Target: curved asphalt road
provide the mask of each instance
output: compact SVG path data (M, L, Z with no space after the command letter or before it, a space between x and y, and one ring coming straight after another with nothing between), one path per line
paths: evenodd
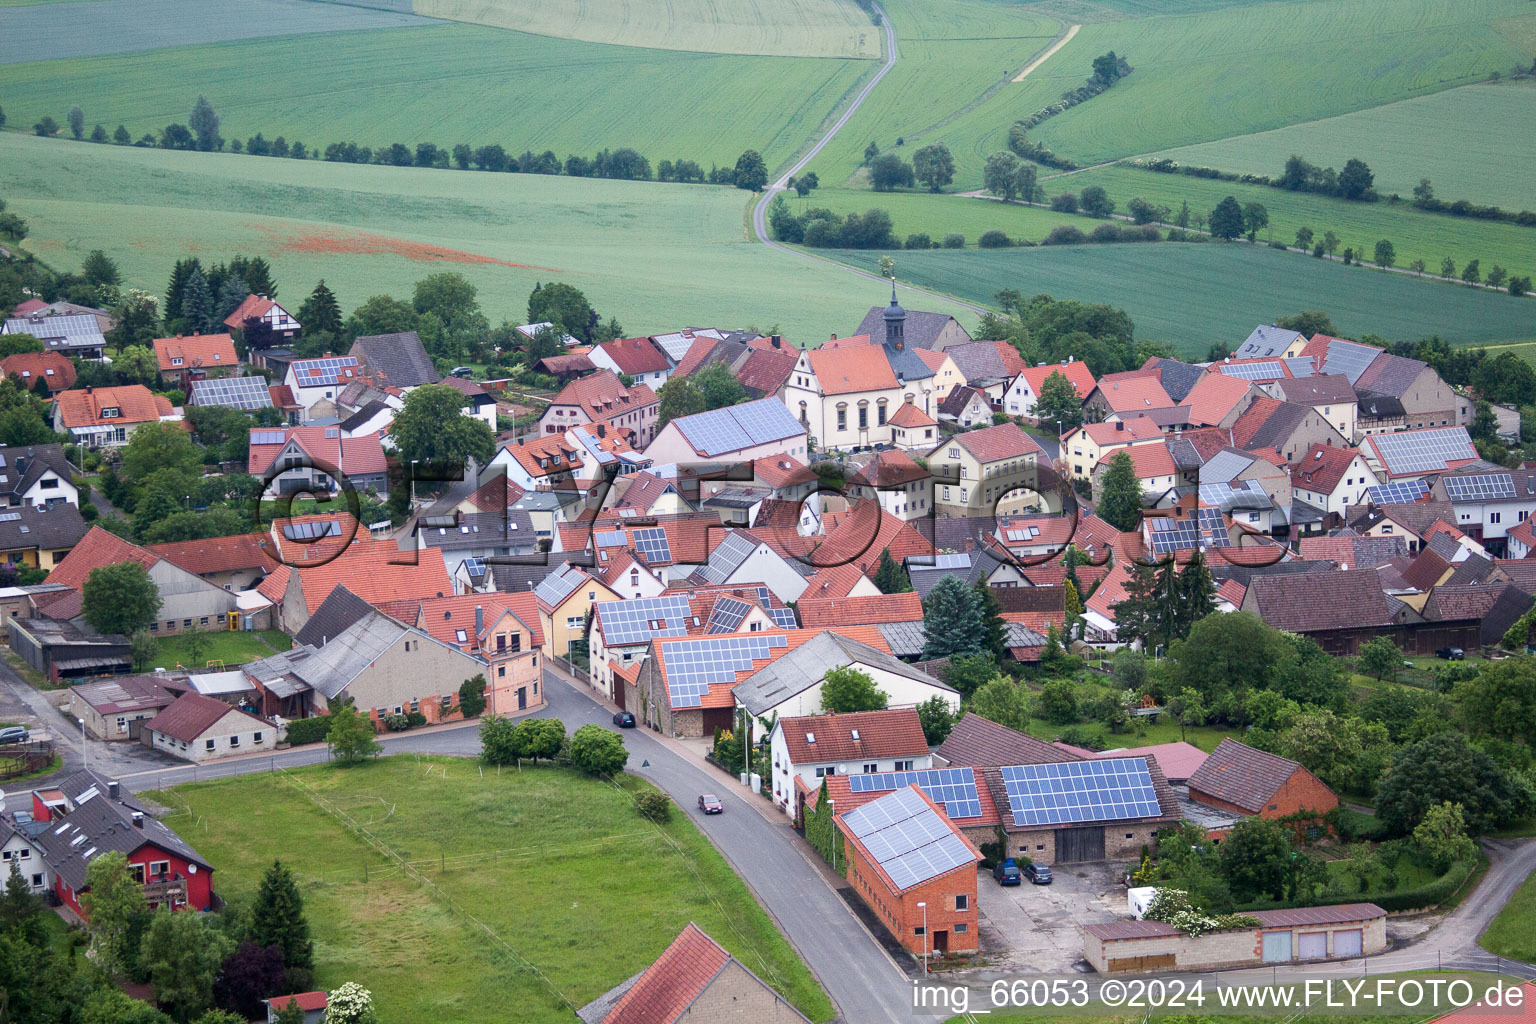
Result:
M766 211L775 196L786 189L788 179L805 168L846 124L876 86L895 65L898 55L894 30L883 9L876 3L874 8L879 12L886 39L886 61L874 77L865 85L848 108L817 142L777 180L765 188L761 198L752 209L752 228L758 241L783 253L827 265L870 280L884 283L886 279L879 275L860 270L814 254L788 247L772 239L766 227ZM903 287L907 290L959 305L980 315L989 310L942 294L908 285Z

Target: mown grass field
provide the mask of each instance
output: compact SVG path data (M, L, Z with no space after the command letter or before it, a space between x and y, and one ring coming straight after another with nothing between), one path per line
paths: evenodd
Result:
M76 269L90 249L102 247L120 263L126 284L163 294L173 262L192 252L211 262L242 252L270 259L284 300L301 300L323 277L347 312L376 293L408 297L416 280L443 269L462 273L477 286L487 317L525 323L527 297L536 282L561 280L582 289L604 317L613 315L632 332L652 333L689 324L778 329L793 341L813 343L833 331L845 334L870 306L884 301L878 285L747 242L744 216L749 194L732 188L350 165L90 145L0 134L0 197L32 226L26 246L60 269ZM974 325L974 313L942 302L913 300L915 308L938 308Z
M612 44L705 52L814 57L880 57L882 33L851 0L589 0L583 3L553 0L417 0L411 5L417 14L538 34Z
M169 669L179 665L191 668L203 669L215 662L222 662L227 669L269 656L276 651L288 650L291 646L291 639L280 631L233 631L212 629L204 633L207 639L206 648L197 657L193 657L190 644L185 634L158 637L155 665Z
M903 252L895 257L898 278L978 303L993 303L996 291L1010 287L1028 295L1045 292L1058 298L1107 303L1126 309L1135 321L1137 338L1167 342L1185 356L1202 356L1216 341L1236 346L1259 324L1308 308L1327 311L1340 331L1353 337L1369 332L1394 340L1438 335L1456 344L1536 338L1536 304L1531 300L1457 286L1430 283L1362 268L1346 268L1305 256L1241 244L1194 244L1162 242L998 250ZM881 252L831 251L848 264L873 271Z
M1042 180L1048 196L1100 184L1123 213L1130 199L1139 196L1177 212L1182 201L1207 214L1228 194L1242 203L1257 202L1266 206L1271 226L1258 236L1293 243L1298 228L1309 225L1319 240L1330 229L1341 239L1339 255L1347 246L1372 258L1377 240L1388 239L1394 244L1397 266L1406 267L1415 257L1425 259L1427 269L1438 272L1443 257L1452 257L1459 271L1471 259L1479 259L1483 275L1496 263L1512 273L1536 274L1536 228L1416 211L1407 201L1394 205L1386 201L1363 203L1261 186L1155 173L1122 166L1110 166Z
M218 869L218 891L233 903L248 902L267 866L277 857L297 875L316 947L317 988L355 980L372 991L380 1018L399 1024L569 1021L576 1009L647 965L693 920L816 1022L833 1016L826 995L728 865L680 810L660 829L638 817L631 801L639 782L624 776L617 787L551 766L484 774L466 759L394 757L343 769L325 765L292 772L298 785L271 774L182 786L154 797L180 810L166 821ZM493 931L504 947L373 849L307 795L308 787L374 834Z
M956 156L958 189L977 188L986 155L1006 147L1009 125L1086 80L1093 57L1113 49L1136 67L1132 75L1109 91L1040 125L1032 137L1083 164L1308 122L1474 82L1532 56L1528 4L1513 0L1385 0L1370 5L1311 0L1245 5L1121 3L1108 5L1049 4L1004 10L977 0L950 0L934 9L896 0L886 8L898 30L902 61L876 93L889 89L883 103L873 96L815 170L830 184L853 174L871 138L888 147L901 134L909 150L933 141L944 141ZM999 24L997 35L1038 37L977 56L974 73L946 66L946 40L975 33L960 27L968 17ZM1018 20L1045 15L1084 24L1078 35L1021 83L1008 83L970 110L963 110L1000 79L1006 66L1018 70L1061 26L1044 29Z
M744 149L757 148L772 167L799 148L863 75L876 69L872 61L719 55L611 46L476 26L438 23L423 27L319 34L157 50L114 56L21 63L0 67L0 96L11 126L30 126L46 113L63 125L71 105L81 105L88 126L125 124L134 138L186 119L198 94L206 95L220 116L225 137L282 136L321 151L330 142L350 140L371 146L428 141L443 146L500 144L510 152L554 150L558 157L630 145L656 163L665 158L732 165ZM272 68L297 66L304 72L274 74ZM323 11L352 8L303 3Z
M1479 944L1492 953L1528 962L1536 959L1536 874L1525 881L1479 939Z
M1450 201L1462 198L1511 210L1536 209L1536 179L1521 172L1523 141L1536 136L1536 84L1527 81L1467 86L1336 117L1159 153L1187 165L1218 167L1223 170L1278 175L1290 154L1301 154L1317 165L1341 168L1351 156L1365 160L1374 172L1377 190L1385 195L1394 192L1408 198L1421 178L1430 178L1439 198Z

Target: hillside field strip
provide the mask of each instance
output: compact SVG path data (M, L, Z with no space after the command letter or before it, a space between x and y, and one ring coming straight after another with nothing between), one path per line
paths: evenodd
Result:
M927 233L934 243L941 243L948 233L961 233L969 247L974 247L980 235L989 230L1002 230L1012 239L1039 242L1057 225L1069 225L1088 233L1101 222L1083 216L1055 212L1043 207L1012 203L1005 204L993 200L905 191L882 193L850 188L829 188L815 190L806 200L800 200L791 192L786 200L791 211L797 214L813 208L827 208L839 214L862 213L871 208L883 209L891 215L895 236L903 241L912 233Z
M1507 82L1466 86L1340 116L1154 154L1186 165L1215 167L1225 171L1278 175L1289 155L1299 154L1318 166L1341 168L1351 156L1365 160L1375 175L1375 188L1384 195L1395 192L1407 199L1422 178L1430 178L1438 198L1448 201L1462 199L1515 211L1536 208L1536 177L1525 169L1525 154L1529 140L1536 137L1536 82Z
M1484 274L1496 263L1512 273L1536 275L1536 228L1419 211L1407 204L1365 203L1262 186L1150 172L1127 167L1109 166L1046 179L1040 182L1048 195L1076 192L1092 184L1102 186L1123 213L1130 199L1138 196L1177 212L1182 201L1207 214L1228 194L1242 203L1259 202L1267 208L1270 224L1258 237L1293 243L1298 227L1310 226L1319 240L1330 229L1341 239L1339 254L1348 246L1370 260L1377 240L1388 239L1394 244L1397 265L1402 268L1418 257L1424 259L1428 268L1437 272L1444 257L1452 257L1459 271L1470 259L1478 259Z
M404 10L395 11L294 0L198 0L196 17L189 17L186 0L91 0L87 2L10 4L0 0L0 38L9 44L0 52L0 64L126 53L164 47L169 40L181 45L206 44L264 37L440 25ZM0 91L0 104L10 97Z
M1342 334L1355 338L1370 332L1396 342L1437 335L1454 344L1536 339L1536 301L1452 284L1429 283L1366 268L1346 268L1298 254L1241 244L1167 242L987 250L906 252L895 254L897 279L980 304L993 305L997 291L1010 287L1028 296L1045 292L1057 298L1106 303L1126 309L1135 323L1137 339L1169 343L1182 356L1201 359L1213 343L1238 344L1258 325L1303 310L1326 310ZM838 260L873 271L882 252L834 251Z
M721 187L353 165L91 145L7 133L0 136L0 195L32 228L25 246L59 269L76 269L90 249L102 248L121 264L125 285L163 294L171 265L190 253L217 262L239 252L268 257L286 298L304 296L323 277L347 312L374 294L408 297L416 281L436 271L459 271L475 284L488 318L524 323L527 297L536 282L559 280L583 289L603 316L616 316L630 331L651 333L688 324L772 328L802 344L848 330L868 307L883 301L880 285L746 241L744 222L747 192ZM975 315L962 307L914 298L916 308L938 308L974 326Z
M173 48L112 56L27 62L0 66L0 101L12 126L30 125L46 114L62 124L72 104L81 105L88 125L126 125L134 138L186 119L198 94L205 94L219 113L225 137L282 136L316 149L345 140L376 147L393 143L500 144L510 152L554 150L559 158L630 145L651 160L690 158L704 166L732 164L746 148L757 148L771 167L794 152L877 64L873 61L721 55L603 45L469 25L426 22L425 27L317 34ZM298 61L304 74L272 74L271 67ZM328 4L306 4L322 10L353 10Z
M617 786L549 766L481 770L464 759L395 757L339 769L330 766L178 787L150 795L178 811L167 821L217 869L218 892L237 907L251 900L263 873L277 857L297 878L315 945L316 987L330 989L352 980L371 990L379 1017L394 1024L523 1022L549 1024L574 1020L573 1011L648 965L693 920L815 1022L832 1018L832 1006L814 979L719 853L677 808L670 823L659 828L639 818L632 805L636 779L624 775ZM427 885L349 829L344 814L427 879Z
M706 52L805 57L880 58L883 34L851 0L565 0L414 0L412 10L421 15L537 34L609 44Z
M843 182L858 170L864 147L872 140L889 149L902 136L906 153L931 142L944 142L956 157L956 190L979 188L985 156L1006 148L1008 127L1088 79L1093 58L1112 49L1136 69L1110 90L1039 125L1030 136L1060 154L1086 164L1308 122L1475 82L1533 56L1523 23L1531 6L1521 0L1381 0L1372 3L1296 0L1213 9L1207 4L1173 4L1171 13L1093 21L1082 14L1146 14L1170 5L1054 5L1008 8L978 0L948 0L935 4L893 0L885 6L898 31L901 62L814 168L825 183ZM974 74L954 70L945 61L958 37L976 34L970 23L1001 22L999 36L1033 36L1009 49L971 44L977 65ZM998 89L967 111L1005 70L1018 71L1067 21L1084 22L1080 33L1023 81ZM1047 11L1064 19L1043 26Z

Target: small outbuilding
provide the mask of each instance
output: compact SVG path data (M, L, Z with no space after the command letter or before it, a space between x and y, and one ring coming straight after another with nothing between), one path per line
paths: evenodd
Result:
M1358 957L1378 952L1386 948L1386 911L1371 903L1262 911L1250 914L1260 924L1192 935L1162 921L1124 920L1083 926L1085 959L1100 973L1141 972L1156 970L1199 970Z
M328 1005L328 994L324 991L312 991L308 992L270 997L262 1000L267 1012L266 1018L267 1024L277 1024L280 1011L287 1009L296 1002L304 1014L304 1024L320 1024Z
M239 754L274 750L277 743L277 728L272 723L240 710L218 699L193 692L184 694L143 726L147 746L185 760L202 761Z

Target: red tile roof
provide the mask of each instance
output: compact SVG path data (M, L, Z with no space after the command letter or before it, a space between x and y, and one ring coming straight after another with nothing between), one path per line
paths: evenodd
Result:
M1162 430L1147 416L1132 416L1124 420L1086 424L1078 429L1098 446L1126 444L1162 437ZM1066 436L1069 440L1078 431L1070 431Z
M77 589L83 587L93 568L133 561L148 569L160 561L160 556L120 538L99 526L93 526L71 550L62 562L55 566L44 581L51 584L61 584Z
M720 972L733 958L720 946L691 922L650 967L645 970L602 1020L602 1024L674 1024Z
M853 474L850 481L877 487L894 487L927 479L929 472L919 465L905 452L898 450L875 452L873 457ZM904 404L903 408L914 408L908 404Z
M1246 399L1253 386L1249 381L1219 373L1205 373L1199 380L1182 403L1190 407L1189 422L1196 426L1216 425L1236 407Z
M253 439L259 434L280 433L272 428L252 428L248 455L248 472L254 476L263 476L290 441L294 441L317 465L334 467L350 476L387 473L387 463L378 433L348 438L343 438L339 427L316 425L285 428L280 431L284 440L274 444L256 444Z
M647 385L641 384L627 389L611 370L603 369L593 374L571 381L551 400L551 406L578 406L591 420L606 422L616 416L642 409L657 403L656 395Z
M302 408L294 396L291 388L285 384L275 384L268 387L269 393L274 406L280 409L297 409Z
M35 298L31 298L22 302L15 307L12 312L12 317L26 317L35 312L47 308L48 303L41 299Z
M776 395L785 385L797 362L797 354L767 349L759 349L752 352L737 372L737 380L750 392L757 392L766 397Z
M826 532L824 538L800 538L800 543L790 548L813 566L828 566L851 561L872 576L877 569L883 552L889 550L892 558L899 563L912 556L934 554L933 545L912 526L886 511L875 498L858 501L847 513L829 513L824 518Z
M226 333L153 339L153 346L161 372L186 370L195 368L234 367L239 361L231 336Z
M670 363L662 349L648 337L636 337L605 342L595 348L604 353L619 367L620 372L633 376L645 373L663 372L669 369Z
M1123 416L1152 409L1171 408L1176 404L1162 387L1156 371L1152 371L1149 375L1120 380L1105 377L1099 381L1097 389L1111 410Z
M342 554L319 565L305 566L281 565L268 576L257 589L263 596L276 603L282 600L292 575L298 573L305 609L312 614L336 587L343 584L360 598L376 606L392 601L417 600L452 595L453 588L448 578L440 549L430 548L403 552L392 542L375 542L361 534Z
M1167 444L1163 442L1133 445L1128 447L1113 449L1104 453L1098 462L1101 466L1122 453L1129 457L1135 469L1137 477L1142 480L1175 475L1177 468Z
M38 353L19 353L0 359L0 371L6 377L15 377L24 388L32 388L40 377L47 380L49 390L55 393L72 388L77 377L72 361L59 352L42 352Z
M909 428L917 428L927 426L935 426L938 422L910 402L903 402L897 412L889 418L887 422L894 427Z
M1237 447L1246 448L1249 442L1283 403L1279 400L1265 395L1260 395L1252 403L1238 418L1231 427L1231 440Z
M1308 449L1301 462L1290 468L1293 487L1319 493L1331 494L1342 480L1344 474L1359 455L1358 450L1313 443Z
M823 394L831 395L890 389L896 389L899 385L887 359L872 357L866 339L866 345L844 348L819 348L806 354Z
M807 600L802 597L796 604L802 627L828 628L844 625L878 624L896 622L922 621L923 609L920 597L914 591L896 594Z
M563 433L558 433L533 437L516 444L503 445L502 449L527 473L537 481L541 478L572 474L583 467L577 447L566 440Z
M848 564L820 568L806 579L808 586L797 603L797 607L808 600L846 598L859 583L867 578L861 566Z
M1189 778L1190 790L1236 805L1252 813L1259 813L1292 776L1303 768L1299 763L1246 745L1230 738L1225 738Z
M232 714L248 719L256 727L271 727L268 723L215 698L191 691L182 695L146 724L147 729L190 744L227 715Z
M1075 359L1068 362L1047 364L1023 369L1022 374L1033 392L1038 396L1046 380L1054 373L1059 373L1072 383L1080 399L1086 399L1096 385L1093 375L1084 362Z
M244 534L242 535L149 545L147 550L196 575L260 568L267 569L275 567L275 559L269 551L272 542L267 534Z
M477 607L481 610L482 634L492 629L503 614L509 613L530 632L530 646L523 651L535 650L543 645L544 641L537 598L531 590L507 593L482 593L422 600L419 605L417 618L409 620L443 643L474 654L483 648L475 628ZM483 647L487 654L494 653L494 641ZM457 639L457 630L464 630L467 638L462 642Z
M1045 453L1039 444L1015 423L1004 423L959 434L951 439L984 464L1028 455L1037 455L1044 461Z
M1117 561L1085 604L1086 609L1098 612L1112 622L1115 621L1114 606L1128 598L1127 584L1132 577L1129 562Z
M752 460L752 466L755 478L775 489L779 489L818 479L815 473L803 462L793 456L781 454Z
M851 760L859 758L901 758L927 755L928 745L915 707L875 711L780 718L778 722L792 763L797 764Z
M278 1009L287 1008L292 1001L297 1001L301 1009L307 1011L317 1011L326 1009L328 1004L328 994L324 991L314 991L289 995L274 996L264 1001Z
M222 322L230 328L241 328L247 319L265 316L272 308L279 305L268 297L251 294Z
M128 385L116 387L69 390L58 393L56 400L61 421L66 428L127 424L158 421L162 415L170 415L172 411L168 401L152 393L143 385ZM120 412L117 416L103 418L102 410L114 408Z

